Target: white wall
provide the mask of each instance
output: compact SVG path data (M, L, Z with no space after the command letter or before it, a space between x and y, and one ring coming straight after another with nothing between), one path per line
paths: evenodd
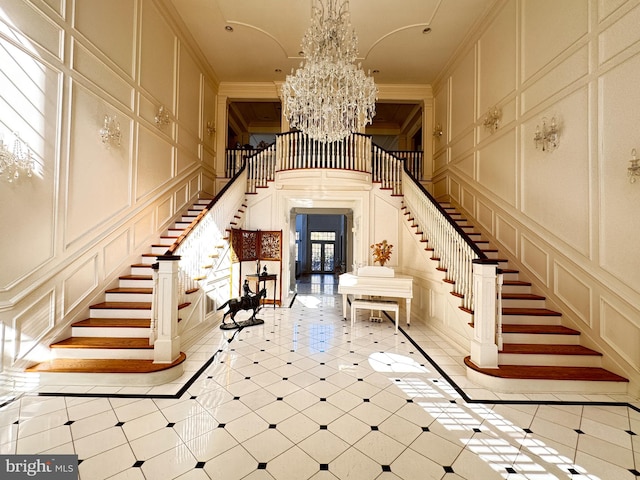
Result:
M640 224L635 213L640 202L640 183L630 184L626 175L632 148L640 148L640 93L637 80L640 75L640 1L634 0L601 1L597 0L506 0L498 2L490 15L434 85L435 122L443 125L444 135L434 141L434 191L438 197L450 197L476 219L480 228L501 242L501 249L535 282L537 290L548 297L563 312L565 320L582 330L585 343L606 353L604 365L631 378L634 391L640 391L640 257L637 253ZM532 138L543 117L555 116L560 124L560 146L551 153L536 149ZM496 106L502 111L501 125L493 135L482 125L485 114Z
M105 3L91 0L7 1L0 4L0 131L7 141L9 132L18 131L35 153L38 166L35 176L10 185L0 179L0 249L3 253L0 274L0 314L4 347L1 368L7 369L39 358L35 343L64 333L71 321L84 318L92 301L101 300L105 285L112 284L148 249L160 230L201 190L214 194L215 137L207 134L206 121L215 121L215 97L217 90L211 73L186 42L174 15L154 0L110 0ZM105 115L117 117L122 133L121 145L103 146L98 133ZM153 120L160 104L170 112L170 125L157 126Z

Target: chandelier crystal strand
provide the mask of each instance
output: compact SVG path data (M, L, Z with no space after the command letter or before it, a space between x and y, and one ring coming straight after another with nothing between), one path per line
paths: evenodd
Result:
M288 75L282 89L284 109L292 128L296 128L311 137L322 142L334 142L362 129L371 122L375 114L375 102L377 98L377 89L372 78L364 73L360 65L355 65L358 52L356 35L349 21L348 0L316 0L312 8L312 21L301 42L305 60L296 72Z

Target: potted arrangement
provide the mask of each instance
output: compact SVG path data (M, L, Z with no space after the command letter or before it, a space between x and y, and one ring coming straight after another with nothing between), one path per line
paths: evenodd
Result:
M382 242L370 245L374 259L374 263L379 263L380 266L384 266L390 259L392 251L393 245L389 244L385 238Z

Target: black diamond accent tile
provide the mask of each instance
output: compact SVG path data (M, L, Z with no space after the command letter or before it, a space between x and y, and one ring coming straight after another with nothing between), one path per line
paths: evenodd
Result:
M245 380L250 380L251 377L245 377Z
M379 429L379 427L377 426L371 426L371 430L374 431L378 431Z
M321 471L328 471L329 469L329 465L327 464L320 464L319 466Z
M274 429L276 428L276 424L270 424L268 428L270 429Z
M358 363L353 363L354 366L358 366Z
M171 428L175 426L175 423L173 422L171 422L166 425L167 428Z
M118 422L114 425L117 427L120 427L124 425L125 422Z
M18 425L20 421L18 420L17 420L12 424L17 425Z
M327 399L325 398L320 398L321 403L322 402L326 402Z
M361 382L365 380L361 378L359 378L358 377L357 381Z
M267 464L266 462L262 462L260 463L259 463L257 468L260 470L261 469L263 470L267 468Z
M282 379L283 381L287 381L288 379L288 377L283 377Z
M259 362L258 361L254 361L253 364L259 364Z
M630 473L632 473L635 477L640 476L640 472L638 470L634 469L629 469Z
M479 433L481 432L480 428L473 428L473 430L474 432Z
M354 351L350 351L349 353L356 353Z
M580 475L580 473L576 470L572 468L570 468L569 467L568 472L574 475Z
M370 399L366 398L362 400L364 401L362 402L369 403L370 401Z
M391 467L388 465L382 465L381 468L382 466L382 471L385 472L391 472Z
M197 396L191 396L190 399L193 400L197 398Z
M636 433L630 430L626 430L626 434L627 433L630 435L635 436L636 434Z
M139 460L135 462L132 467L137 468L141 467L144 463L144 461L141 461Z
M449 402L453 404L457 402L454 400L449 400L451 401Z
M325 362L321 362L320 365L325 365Z
M443 466L445 473L454 473L454 471L452 467L450 466Z
M326 381L326 379L324 378L320 378L320 381Z
M235 396L234 398L233 396L233 400L240 400L240 397L239 396Z
M531 429L527 428L523 429L524 432L530 434L534 433L533 432Z
M413 399L406 399L406 402L409 403L413 403Z
M506 467L506 469L507 473L514 474L516 474L517 473L515 469L511 467Z
M220 423L218 426L218 428L223 428L223 430L226 426L226 424L224 423Z
M320 426L320 430L327 430L328 428L328 426L326 425L320 425L319 428Z
M575 432L579 434L584 434L584 433L583 431L579 429L575 429Z
M277 397L276 400L279 401L283 401L283 397Z
M430 431L429 427L422 427L422 431L425 432L430 432Z
M287 365L292 365L292 362L287 362Z
M71 425L75 422L70 420L66 422L65 421L64 425ZM115 425L118 426L120 425Z
M207 376L207 379L211 379L214 377L212 376Z
M194 467L197 468L204 468L204 467L206 463L207 462L197 462L196 466Z
M80 465L84 460L83 459L79 459L78 461L78 465Z

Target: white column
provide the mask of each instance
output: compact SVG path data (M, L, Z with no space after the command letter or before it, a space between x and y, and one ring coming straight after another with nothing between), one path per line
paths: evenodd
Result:
M216 114L216 133L215 137L216 145L216 176L223 177L225 172L226 152L227 145L228 125L228 97L223 95L217 95Z
M156 298L157 326L157 335L154 345L154 363L171 363L177 359L180 353L180 339L177 326L178 322L178 266L179 256L158 256L158 276Z
M498 348L496 344L496 307L497 291L496 287L497 261L489 259L490 260L473 260L474 327L473 338L471 342L471 361L480 368L498 368Z

